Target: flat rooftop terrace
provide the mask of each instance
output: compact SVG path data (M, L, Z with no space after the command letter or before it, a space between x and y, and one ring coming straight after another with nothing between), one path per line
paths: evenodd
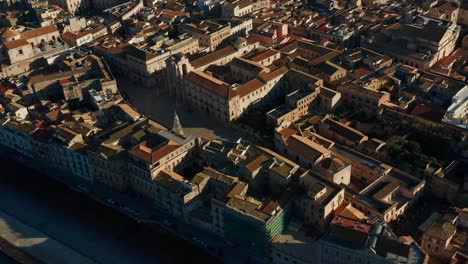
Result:
M293 110L293 109L288 106L285 104L282 105L268 112L267 115L269 115L273 117L274 118L279 118L285 115Z

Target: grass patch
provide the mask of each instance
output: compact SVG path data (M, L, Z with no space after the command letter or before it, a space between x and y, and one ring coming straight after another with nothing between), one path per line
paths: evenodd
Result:
M266 113L284 103L284 100L281 98L270 103L266 105L256 107L234 122L247 132L250 133L255 134L261 138L266 143L272 143L274 140L274 126L266 124Z
M406 140L402 138L401 140L387 144L385 145L384 149L386 153L386 161L396 167L413 175L417 177L422 177L421 169L423 169L427 163L434 164L440 166L440 162L434 157L425 153L421 146L419 142L410 140Z

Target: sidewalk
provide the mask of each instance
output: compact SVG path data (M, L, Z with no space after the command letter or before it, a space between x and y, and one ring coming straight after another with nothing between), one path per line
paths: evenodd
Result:
M14 246L4 239L0 237L0 263L3 263L3 255L7 256L11 262L7 261L5 263L9 263L36 264L40 262L31 256L22 251Z
M24 224L15 218L0 211L0 237L7 242L12 245L31 256L32 256L41 262L51 264L62 264L66 263L73 264L90 264L95 262L68 247L33 228ZM35 262L27 262L31 264Z

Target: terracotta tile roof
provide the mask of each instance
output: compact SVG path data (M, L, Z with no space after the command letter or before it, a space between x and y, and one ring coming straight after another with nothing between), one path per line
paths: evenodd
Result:
M3 32L2 37L3 38L11 38L16 36L20 34L19 33L16 29L8 28Z
M210 75L203 72L197 71L192 71L184 77L191 82L224 98L229 99L236 96L237 92L233 90L230 86L222 81L217 79Z
M21 37L25 39L30 39L38 37L44 35L56 32L58 32L58 30L56 26L54 25L50 25L48 26L30 30L25 32L20 33Z
M121 109L127 114L134 119L138 119L141 116L140 113L137 112L127 104L118 104L117 106Z
M428 105L420 104L418 104L413 110L411 113L413 115L419 116L432 121L436 122L440 122L442 119L444 115L445 114L441 111Z
M236 195L240 195L247 186L247 184L243 182L237 182L235 186L232 189L226 196L228 198L230 198Z
M153 180L156 184L162 187L171 192L176 193L180 193L180 192L182 188L182 182L184 182L184 178L180 175L172 171L168 170L161 170L163 171L159 172ZM183 191L182 194L184 194Z
M299 166L299 165L283 156L279 154L274 151L270 150L270 149L259 146L256 146L257 148L265 153L282 161L289 164L291 166Z
M250 171L252 172L262 167L264 163L268 161L269 159L268 157L264 155L260 155L252 161L246 165L246 168Z
M355 71L354 73L361 78L362 78L368 75L373 73L374 72L365 68L360 68L356 70Z
M358 96L366 97L371 98L378 100L382 99L385 95L387 93L383 92L377 91L363 87L353 83L349 84L347 84L338 86L337 88L338 92L344 93L345 94L349 93Z
M264 82L268 82L274 79L287 73L289 69L287 67L283 66L284 67L279 68L274 71L267 73L260 73L258 77L264 81Z
M297 135L293 135L286 140L287 148L291 150L295 153L301 156L310 161L314 162L318 159L323 155L330 155L331 151L307 138Z
M274 215L273 214L278 207L280 206L278 202L274 201L270 201L263 206L261 210L265 213L270 215Z
M328 127L328 129L352 141L359 142L368 136L359 131L349 126L343 124L331 119L328 118L323 121Z
M169 140L159 145L154 148L150 148L145 145L145 143L142 143L136 147L129 151L129 154L135 157L143 160L147 162L152 164L169 154L182 146L178 143L171 140Z
M100 25L96 27L89 31L94 34L97 33L102 30L107 30L106 26L102 25Z
M257 62L241 58L234 58L231 62L230 66L232 67L233 66L243 69L244 71L248 71L253 74L256 75L257 75L263 71L269 70L268 69L268 68Z
M17 40L11 41L5 44L5 45L8 50L15 49L19 47L26 46L30 44L24 39L19 39Z
M268 50L256 56L251 59L252 61L257 62L264 60L270 57L274 56L279 53L277 50L272 49L268 49Z
M446 222L436 221L425 231L424 235L425 235L436 238L442 240L447 240L456 233L456 227L450 223Z
M280 134L281 134L284 139L286 139L293 135L297 133L298 132L294 129L288 127L283 129L277 132Z
M365 233L370 233L373 227L373 224L364 223L353 219L349 219L344 217L338 216L332 220L331 224L333 225L337 225L351 229L352 229Z
M329 149L334 146L335 142L328 139L316 133L308 131L307 130L304 134L304 136L322 146L328 149Z
M254 79L242 85L235 90L239 95L241 97L243 97L259 89L265 85L264 83L257 79Z
M81 38L90 34L92 33L88 32L74 32L68 31L64 33L63 32L63 36L68 38L75 39L75 40Z
M60 110L57 109L57 110L52 111L46 114L47 118L52 121L56 121L59 117L60 113Z
M196 69L211 63L229 55L236 53L237 51L236 49L230 46L225 48L224 48L211 53L207 55L200 58L196 59L191 62L191 65Z

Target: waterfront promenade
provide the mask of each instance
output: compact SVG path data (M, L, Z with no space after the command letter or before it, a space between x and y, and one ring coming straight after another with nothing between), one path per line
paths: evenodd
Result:
M78 252L99 263L183 263L190 260L198 261L202 263L213 263L213 259L192 247L185 242L154 230L148 230L147 226L139 224L126 216L83 195L72 191L65 186L33 170L13 161L0 158L0 166L8 166L17 173L11 174L0 174L0 192L3 196L0 200L0 210L14 216L17 219Z
M95 262L61 243L51 238L37 230L23 223L12 216L0 211L0 235L1 239L19 249L32 257L33 258L22 259L17 259L20 261L24 260L28 263L35 263L33 259L36 259L38 263L59 264L67 263L72 264L91 264ZM24 254L22 258L26 257Z

